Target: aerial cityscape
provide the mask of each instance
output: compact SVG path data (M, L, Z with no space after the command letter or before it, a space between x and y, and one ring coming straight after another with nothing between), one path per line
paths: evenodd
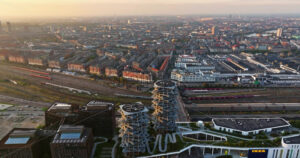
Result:
M3 0L0 4L0 158L300 158L300 2L295 0L275 1L266 0L247 2L237 0L185 1L178 0L161 2L157 1L149 2L145 0L123 2L119 1L69 0L39 2L35 0ZM291 9L280 9L280 5Z

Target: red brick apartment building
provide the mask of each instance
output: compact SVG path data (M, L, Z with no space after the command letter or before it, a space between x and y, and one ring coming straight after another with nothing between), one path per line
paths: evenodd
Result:
M109 77L118 77L119 75L118 74L118 70L113 68L105 68L105 75Z
M25 64L26 62L25 58L21 56L16 56L10 55L8 58L9 61L12 62Z
M99 66L95 66L91 65L89 67L89 73L92 74L97 75L101 75L101 70Z
M86 66L85 68L84 64L80 64L68 63L68 70L71 71L86 72Z
M152 82L152 78L151 74L138 72L127 71L123 71L123 78L127 79L132 80L143 82Z

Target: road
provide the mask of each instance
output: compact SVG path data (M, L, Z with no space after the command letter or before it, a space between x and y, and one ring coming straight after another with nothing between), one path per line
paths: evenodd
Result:
M112 150L112 158L116 158L117 147L119 143L118 136L119 135L117 135L113 137L113 141L115 141L115 143Z
M176 97L177 104L178 108L178 114L177 121L182 122L187 122L189 121L189 117L187 112L185 108L185 105L182 100L180 95L178 94Z

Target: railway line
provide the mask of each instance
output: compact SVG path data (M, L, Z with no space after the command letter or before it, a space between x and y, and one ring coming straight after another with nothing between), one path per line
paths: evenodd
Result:
M19 78L21 79L25 79L35 84L41 84L47 81L48 82L54 84L80 89L93 92L93 93L97 93L102 95L106 95L115 96L115 93L122 94L146 96L146 95L141 93L124 89L118 88L112 88L108 85L111 82L102 80L100 81L93 81L88 79L56 73L52 73L46 72L42 70L25 68L21 67L7 64L0 64L0 75L8 79L10 79L13 77Z

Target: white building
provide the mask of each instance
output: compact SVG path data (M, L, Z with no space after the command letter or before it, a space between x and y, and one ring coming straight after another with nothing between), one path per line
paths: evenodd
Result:
M212 120L214 127L214 129L227 132L234 133L238 133L246 136L249 135L253 135L257 134L261 132L270 132L274 129L289 127L290 125L287 121L281 118L217 118L219 119L214 119Z
M183 70L177 69L173 69L171 73L171 79L180 82L214 82L216 81L214 73L198 71L199 72L190 72Z

